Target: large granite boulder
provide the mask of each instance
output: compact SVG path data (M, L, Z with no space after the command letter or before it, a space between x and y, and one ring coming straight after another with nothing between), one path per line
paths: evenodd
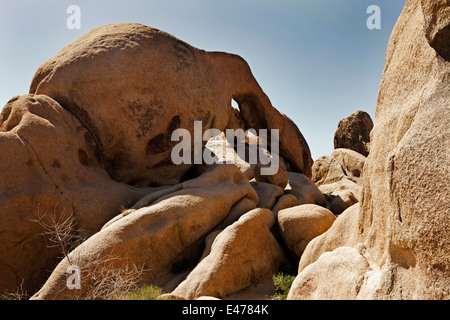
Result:
M450 211L449 172L450 128L447 123L450 118L450 62L444 51L448 46L450 20L448 1L408 0L390 38L386 56L386 64L380 87L369 155L364 166L362 199L356 216L343 213L352 222L346 227L337 220L328 231L311 242L311 251L307 248L303 256L309 262L300 261L301 271L298 276L300 280L291 289L290 297L302 299L307 293L299 284L314 281L315 291L324 293L313 298L331 298L330 277L323 277L323 267L334 265L344 257L359 260L357 274L353 270L342 268L339 272L341 280L337 285L347 288L345 296L336 291L336 298L355 299L447 299L450 295L450 256L448 247L450 232L448 220ZM340 234L347 234L337 244L335 239L338 234L333 228L341 228ZM358 250L347 249L338 251L342 247L350 247ZM312 251L331 253L316 254ZM327 233L336 235L328 237Z
M232 98L239 104L240 114L246 127L254 129L279 129L280 154L291 166L291 170L310 176L312 161L307 143L293 121L273 107L269 99L259 86L246 62L240 56L219 52L208 52L196 48L160 30L139 24L121 23L97 27L76 40L47 61L37 70L30 86L30 93L45 94L52 97L78 118L92 136L99 149L102 162L113 179L130 184L141 185L177 183L193 164L175 165L171 158L171 151L178 141L170 141L173 131L180 128L188 130L191 136L192 153L197 152L207 141L202 141L205 130L213 128L223 131L229 127L236 127L236 111L231 105ZM194 121L202 121L202 133L194 135ZM194 138L200 140L194 146Z
M369 155L370 145L370 133L373 128L373 123L369 114L360 110L358 110L340 121L334 135L334 149L343 148L351 149L365 156Z
M66 244L69 248L72 238L85 239L97 231L108 221L120 212L121 208L128 206L154 189L147 188L137 188L112 180L99 160L99 152L90 134L73 115L64 109L53 99L44 95L23 95L12 98L5 106L0 115L0 273L0 293L7 291L15 291L19 286L24 292L32 293L44 282L61 255L61 243L57 244L51 241L55 234L57 224L64 226L64 221L73 221L73 227L66 222Z
M208 234L216 226L225 219L236 203L245 197L253 201L255 208L258 201L257 195L245 176L236 166L223 164L212 168L200 177L176 185L171 192L162 192L159 197L146 197L141 208L123 213L72 251L58 264L45 284L32 298L37 299L82 299L91 296L90 288L96 287L96 281L101 278L105 268L109 270L123 270L136 268L143 271L135 281L139 283L151 283L158 275L170 271L185 251ZM70 290L66 284L66 272L72 265L80 269L80 290Z

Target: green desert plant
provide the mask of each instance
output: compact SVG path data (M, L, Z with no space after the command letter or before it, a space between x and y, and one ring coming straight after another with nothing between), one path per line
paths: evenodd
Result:
M114 297L121 300L165 300L165 298L161 296L163 290L159 287L154 285L145 285L132 292L130 292L125 295Z
M286 300L288 294L291 286L295 278L295 275L291 275L283 273L284 272L279 272L279 273L273 276L273 281L275 288L275 294L268 299L271 300Z

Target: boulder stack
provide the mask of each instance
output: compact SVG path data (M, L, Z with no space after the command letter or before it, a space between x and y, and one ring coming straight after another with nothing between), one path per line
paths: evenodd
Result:
M450 295L450 231L449 227L450 197L449 180L450 120L450 61L447 52L449 47L450 11L448 1L408 0L390 38L386 56L386 64L379 89L375 124L371 133L370 152L364 164L361 201L358 206L349 207L325 233L311 241L302 256L299 267L299 273L290 291L289 299L447 299ZM331 275L327 270L335 270Z
M28 93L11 99L0 113L0 294L22 290L32 299L112 299L145 285L158 285L166 297L178 299L224 299L245 295L245 289L266 286L279 271L296 275L287 299L446 299L450 298L450 231L449 226L450 74L449 48L450 12L448 1L408 0L390 38L377 104L375 126L366 112L357 111L339 123L333 152L312 161L308 145L296 125L288 117L275 109L253 76L247 63L238 55L200 50L160 30L134 23L105 25L90 31L52 57L37 70ZM171 134L182 129L185 152L193 152L182 165L173 161L172 152L177 144ZM221 135L229 129L251 132L253 136L240 137L245 153ZM257 134L259 129L278 130L279 142ZM279 165L272 175L264 175L268 159ZM200 151L216 161L193 161ZM249 160L254 146L261 152L254 162ZM217 135L202 136L207 129L216 129ZM232 98L239 104L239 111L231 106ZM199 138L196 121L202 122Z
M124 270L140 270L133 282L137 284L157 283L169 291L174 289L191 270L203 270L197 264L225 254L220 247L235 246L234 255L242 244L224 234L243 234L245 243L254 241L255 259L251 265L241 264L244 254L231 257L230 263L243 265L242 273L229 272L230 282L246 286L269 278L288 262L276 232L277 226L276 210L299 204L297 198L304 197L307 203L323 202L322 195L313 182L303 194L291 178L290 188L296 194L277 204L284 195L291 175L297 175L308 182L311 175L312 161L307 143L293 121L274 108L254 78L247 63L238 55L200 50L160 30L139 24L123 23L98 27L85 34L44 63L35 73L28 94L12 98L3 109L0 118L0 173L2 178L0 182L0 274L0 293L22 290L37 299L94 298L92 289L99 286L99 273L118 276ZM266 177L262 172L266 162L251 163L247 158L235 163L236 149L222 141L220 136L204 138L203 134L209 128L222 133L232 129L259 133L260 129L279 131L278 172ZM172 158L173 147L180 142L171 140L176 129L184 129L192 138L187 142L188 150L209 150L216 161L213 165L192 161L176 165ZM73 291L67 285L67 270L80 267L82 289ZM243 288L238 285L218 291L204 291L201 295L226 295ZM266 157L275 158L270 144L262 151ZM268 247L273 248L264 261L256 259ZM217 274L211 273L211 286L219 287ZM195 131L195 121L201 122L200 139ZM223 242L220 246L211 244L214 235ZM246 156L253 141L246 136ZM239 104L239 111L231 106L232 98ZM252 224L258 237L250 239ZM257 149L263 148L256 135Z

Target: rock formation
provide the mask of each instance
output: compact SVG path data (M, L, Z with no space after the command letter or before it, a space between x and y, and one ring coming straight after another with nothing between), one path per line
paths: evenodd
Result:
M218 234L214 239L209 254L195 268L187 277L169 296L186 299L195 299L201 296L212 296L221 298L245 288L262 280L269 279L274 275L285 260L285 254L270 230L275 221L274 216L269 209L256 209L246 213L237 221Z
M448 1L408 0L390 38L386 56L386 64L378 95L375 124L371 134L370 152L365 164L363 174L363 186L360 208L352 206L343 213L328 231L310 242L300 261L299 272L289 295L293 299L315 298L326 299L448 299L450 295L450 263L448 215L450 211L449 169L450 131L447 121L450 117L449 93L450 87L450 62L448 57L450 17ZM334 274L326 273L332 266L339 267ZM352 267L344 261L354 261Z
M232 98L239 104L240 114L246 127L254 129L279 129L281 156L291 164L293 170L310 176L312 161L307 143L293 122L274 108L254 78L247 63L239 56L218 52L208 52L196 48L160 30L138 24L123 23L102 26L94 29L79 38L47 61L37 70L30 87L30 93L45 94L53 98L74 115L90 133L98 147L102 162L113 179L130 184L144 186L152 185L177 184L192 164L175 165L171 160L171 150L177 142L171 141L171 133L178 128L187 129L193 138L194 121L202 121L203 131L213 128L223 131L230 126L236 126L236 112L231 105Z
M315 161L312 167L312 181L318 186L319 190L323 195L326 201L326 207L335 214L338 215L351 206L360 201L363 177L363 170L366 159L366 157L350 149L338 148L333 151L330 156L321 156Z
M355 151L365 156L369 155L370 145L370 133L373 127L373 123L368 113L358 110L346 118L342 119L339 123L334 136L334 148L347 148Z
M0 171L1 175L0 184L1 195L0 200L0 275L0 292L15 290L19 285L27 292L33 291L44 282L52 268L61 254L60 246L53 243L51 237L44 235L50 231L43 226L51 226L52 222L63 222L73 219L81 233L69 235L71 237L86 238L99 230L109 220L119 213L121 208L132 204L153 189L149 188L137 188L112 180L107 173L98 158L98 151L92 137L76 118L63 108L53 99L44 95L23 95L12 98L3 109L0 118Z
M449 42L450 18L448 1L408 0L390 38L377 104L374 127L367 114L359 110L339 123L333 152L312 161L308 145L293 121L275 109L255 80L245 60L233 54L201 51L160 30L132 23L101 26L89 32L53 56L38 69L32 81L30 93L10 99L0 114L0 293L23 289L34 299L109 299L120 293L120 289L152 284L161 287L165 296L180 299L215 299L228 297L268 281L279 271L298 272L289 293L288 299L446 299L450 297L449 223L450 201L449 178L450 158L449 99L450 79ZM262 174L265 162L249 163L248 154L255 145L267 157L275 158L272 146L263 145L265 137L244 137L245 157L220 135L202 141L201 148L212 153L217 161L176 165L171 158L171 133L181 127L194 134L194 121L202 121L202 130L214 128L221 132L227 129L279 129L280 154L278 171L269 177ZM239 111L231 106L232 98L239 103ZM226 163L240 158L238 163Z
M236 203L243 198L247 198L253 201L255 208L258 199L256 194L245 176L233 165L219 165L198 178L177 185L174 191L146 203L142 208L124 213L100 231L85 241L67 256L55 269L41 290L35 295L35 299L64 299L77 297L84 298L88 293L84 292L82 288L90 288L97 268L110 257L115 258L113 268L136 267L144 271L142 276L139 280L145 283L152 282L158 274L170 270L187 248L193 245L224 219ZM74 292L67 288L65 271L72 263L82 268L81 279L81 290ZM96 261L91 262L94 256Z
M313 239L322 234L330 228L336 219L332 212L325 208L314 204L304 204L284 209L278 212L278 222L281 236L286 245L296 258L301 257L309 242Z
M31 295L45 283L35 298L73 298L65 283L65 271L76 262L83 266L83 275L90 274L114 254L112 268L138 267L153 270L138 278L140 282L175 283L182 273L196 265L209 236L231 225L247 212L259 206L271 210L282 196L288 182L286 169L310 178L312 161L308 145L293 122L274 108L255 80L246 62L236 55L199 50L162 31L142 25L126 23L102 26L87 33L52 57L37 70L30 87L30 94L11 98L0 114L1 173L0 256L0 293L14 291L19 287ZM236 150L227 144L215 165L196 164L176 165L171 161L171 150L176 142L170 140L174 129L185 128L192 133L195 121L202 121L202 131L209 129L279 129L280 173L266 179L257 170L257 181L250 182L258 165L242 161L235 165L221 164L236 156ZM213 149L220 140L209 139L200 146ZM83 276L85 288L92 287L89 277ZM271 267L263 277L270 277L278 267ZM291 199L277 208L298 204ZM232 98L238 102L240 111L231 107ZM146 242L147 258L142 256L142 246ZM89 297L82 289L75 297ZM271 158L270 144L264 152ZM66 256L52 272L62 255Z

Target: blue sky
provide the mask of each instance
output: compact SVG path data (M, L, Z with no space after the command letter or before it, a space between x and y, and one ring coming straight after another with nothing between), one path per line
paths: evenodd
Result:
M34 73L39 66L65 46L93 28L103 24L125 22L137 22L163 30L199 48L212 51L223 51L241 55L249 64L257 80L276 108L290 117L296 123L308 142L314 159L322 155L329 155L333 149L333 137L339 120L359 109L368 112L373 120L379 85L384 65L385 54L390 34L407 0L191 0L69 0L0 0L0 109L15 95L27 93ZM70 30L66 27L67 7L74 4L81 8L81 30ZM365 23L370 16L366 11L370 5L378 5L381 10L381 29L369 30Z

